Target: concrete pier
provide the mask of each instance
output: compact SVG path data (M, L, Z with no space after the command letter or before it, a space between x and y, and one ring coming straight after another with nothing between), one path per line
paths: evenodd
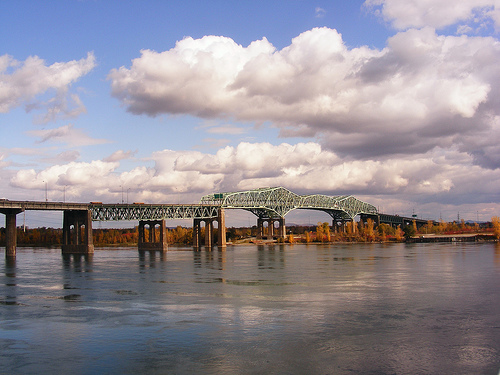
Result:
M63 235L62 254L94 254L94 249L92 231L92 225L91 210L65 210L63 214Z
M16 215L23 211L20 209L1 209L0 212L6 216L5 220L6 224L6 241L5 256L8 258L12 258L16 256L17 236Z
M257 221L257 239L262 240L264 237L264 223L267 222L268 224L268 232L266 238L269 240L273 240L275 236L280 239L286 239L286 235L285 218L272 218L268 219L258 218ZM276 222L280 223L277 229L277 233L275 233L275 229L274 224Z
M193 248L201 248L201 223L204 222L205 224L205 240L204 244L207 249L211 249L214 244L213 231L214 233L214 222L216 221L218 225L217 247L221 249L226 248L227 244L226 239L225 214L224 209L220 208L218 212L217 218L198 219L194 219L193 224Z
M156 251L165 252L168 250L167 237L166 226L166 222L163 218L163 220L147 220L139 221L139 226L138 251ZM149 230L149 234L146 238L146 225ZM159 236L156 235L157 228L159 232Z
M224 248L227 246L226 241L226 235L225 216L225 212L223 208L219 208L218 223L218 247L220 248Z

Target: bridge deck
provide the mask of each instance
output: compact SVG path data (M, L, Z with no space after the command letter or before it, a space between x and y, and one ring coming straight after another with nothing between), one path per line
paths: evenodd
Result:
M23 201L14 201L2 199L0 202L0 209L18 209L22 211L27 210L52 210L56 211L73 210L85 210L89 209L89 204L83 203L76 203L54 202Z
M82 211L87 210L91 210L91 217L93 221L145 220L178 219L193 219L216 218L220 207L215 205L185 204L145 204L141 203L127 204L80 203L50 202L22 201L0 200L0 212L3 210L18 210L21 212L27 210L67 211L74 210Z

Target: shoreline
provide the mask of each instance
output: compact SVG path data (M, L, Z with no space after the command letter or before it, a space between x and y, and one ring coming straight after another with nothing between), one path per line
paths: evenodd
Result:
M365 244L374 243L435 243L458 242L498 242L499 240L495 238L494 234L486 233L471 233L469 234L424 234L415 236L407 239L395 240L358 241L338 241L322 242L314 241L306 242L298 241L291 243L287 241L281 242L277 240L258 240L254 238L242 239L242 240L227 242L227 245L235 246L244 245L254 245L258 246L267 245L278 245L285 244L289 245L325 244ZM97 247L138 247L137 243L94 244ZM16 247L37 247L56 248L61 246L61 244L45 244L41 243L33 244L21 244ZM172 243L167 246L176 246L191 247L188 244Z

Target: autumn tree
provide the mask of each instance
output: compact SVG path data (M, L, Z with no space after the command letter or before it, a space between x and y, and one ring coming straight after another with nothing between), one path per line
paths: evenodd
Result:
M306 231L305 234L305 241L306 243L310 243L311 241L311 233L310 231Z
M319 222L317 223L316 232L316 239L317 241L326 242L324 241L329 242L331 241L331 234L329 224L328 222Z
M368 240L372 241L373 240L375 236L374 227L374 221L370 218L368 218L365 226L364 229L365 238Z
M316 232L316 241L319 241L323 242L324 234L323 229L324 231L324 229L321 222L319 222L317 223Z
M394 229L394 233L395 239L400 242L403 236L403 232L400 226L398 224L397 228Z
M435 232L434 225L432 220L428 220L426 225L425 228L426 233L433 233Z
M493 232L496 239L500 239L500 218L495 216L496 217L492 217L491 222L492 222Z
M415 225L408 225L403 228L404 236L407 240L408 239L416 235L416 232ZM414 222L415 224L415 221Z

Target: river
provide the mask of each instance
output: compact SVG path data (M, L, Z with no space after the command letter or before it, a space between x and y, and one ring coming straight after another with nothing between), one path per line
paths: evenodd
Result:
M0 373L13 374L409 374L498 374L500 369L500 243L445 243L429 244L240 245L227 247L226 251L195 251L191 248L170 248L168 253L140 253L134 248L97 248L93 257L62 256L60 249L36 248L18 248L15 262L0 258Z

